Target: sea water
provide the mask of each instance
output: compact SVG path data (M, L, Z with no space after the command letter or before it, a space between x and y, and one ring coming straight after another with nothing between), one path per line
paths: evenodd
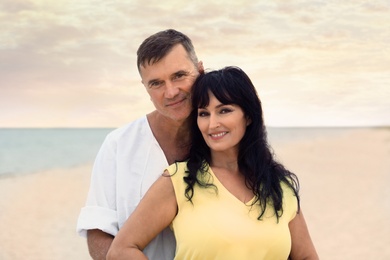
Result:
M114 129L108 128L89 128L85 129L75 128L33 129L21 128L15 129L0 129L0 175L30 173L59 168L69 168L88 163L92 163L106 135ZM286 142L319 136L339 134L347 129L341 128L273 128L267 128L269 141L271 145L275 142Z
M57 168L68 168L92 162L94 159L105 137L112 129L104 128L80 129L76 128L68 129L28 129L21 128L19 129L0 129L0 174L10 174L29 173L47 170Z

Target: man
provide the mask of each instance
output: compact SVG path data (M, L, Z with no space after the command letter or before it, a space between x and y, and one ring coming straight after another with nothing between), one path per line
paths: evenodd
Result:
M188 117L191 111L191 99L190 94L191 88L196 78L203 70L202 62L198 61L191 40L185 35L173 29L159 32L147 38L140 46L137 52L137 66L144 85L156 109L147 115L125 126L115 130L107 136L95 160L86 206L81 209L77 229L80 235L87 236L89 252L93 259L105 259L108 250L114 237L125 221L135 208L147 190L168 165L176 161L185 159L188 153L190 144L190 134ZM173 259L175 250L175 241L172 231L167 228L143 250L149 259Z

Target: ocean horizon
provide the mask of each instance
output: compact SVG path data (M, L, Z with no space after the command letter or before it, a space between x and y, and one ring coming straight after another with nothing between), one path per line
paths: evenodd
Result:
M105 137L114 128L0 128L0 175L17 174L24 174L37 172L60 168L70 168L79 166L84 164L91 163L94 159Z
M0 128L0 176L19 174L26 174L60 168L70 168L75 167L93 162L104 139L108 133L116 128ZM352 129L367 128L374 128L372 127L267 127L268 139L271 146L276 143L298 141L309 138L343 134Z

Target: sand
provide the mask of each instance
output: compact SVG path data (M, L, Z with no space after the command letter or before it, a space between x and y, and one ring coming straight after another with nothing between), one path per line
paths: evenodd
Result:
M354 259L390 259L390 129L354 129L343 135L319 137L285 143L274 142L273 147L280 161L300 177L302 207L311 235L321 259L339 260ZM88 253L85 239L78 236L75 231L78 214L85 200L89 183L91 164L71 169L61 169L27 175L5 176L0 177L0 259L90 259Z
M321 259L337 260L356 259L369 260L390 259L390 135L390 129L360 130L351 131L342 136L327 138L320 138L282 145L274 145L276 152L283 163L299 176L301 184L301 191L302 207L311 235Z
M79 212L85 202L89 181L91 165L65 170L64 169L26 175L1 177L0 182L0 260L16 259L90 259L85 239L76 235L76 225Z

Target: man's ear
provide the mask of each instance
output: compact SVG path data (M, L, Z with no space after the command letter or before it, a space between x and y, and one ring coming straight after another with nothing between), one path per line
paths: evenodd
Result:
M200 61L198 63L198 71L200 74L204 73L204 68L203 63L204 62Z

